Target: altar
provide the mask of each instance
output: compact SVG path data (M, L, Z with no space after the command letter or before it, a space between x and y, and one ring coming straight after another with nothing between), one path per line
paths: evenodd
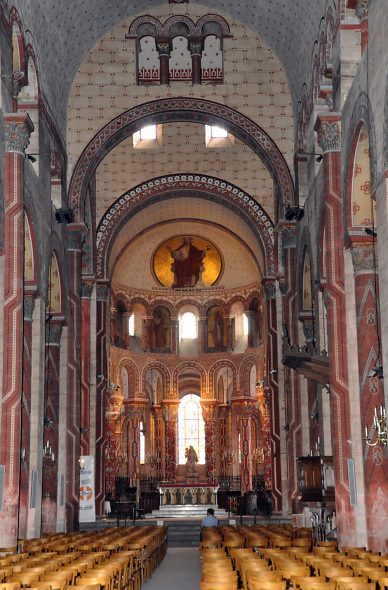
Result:
M220 486L209 483L180 483L172 484L169 483L165 484L160 484L158 488L160 496L160 506L177 505L217 505L217 492Z

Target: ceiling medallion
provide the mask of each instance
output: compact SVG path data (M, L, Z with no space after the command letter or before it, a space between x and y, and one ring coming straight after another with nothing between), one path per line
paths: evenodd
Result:
M192 235L179 235L170 238L158 246L152 257L152 269L154 276L158 283L165 287L176 288L206 288L216 284L220 279L223 268L222 256L217 247L211 242L203 237Z

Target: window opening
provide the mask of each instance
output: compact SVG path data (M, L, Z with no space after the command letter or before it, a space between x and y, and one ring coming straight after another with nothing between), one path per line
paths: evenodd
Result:
M145 462L145 439L144 426L143 422L140 422L140 450L139 448L140 454L140 464L144 464Z
M178 411L178 457L179 464L186 464L186 460L185 453L186 449L192 446L197 454L199 464L205 464L205 428L200 403L199 396L192 394L188 394L183 397L180 403Z
M135 318L134 314L131 314L128 320L128 332L130 336L135 336Z
M180 324L181 339L197 339L197 320L195 314L191 312L186 312L182 314Z
M249 330L248 316L245 314L243 314L243 336L248 336Z

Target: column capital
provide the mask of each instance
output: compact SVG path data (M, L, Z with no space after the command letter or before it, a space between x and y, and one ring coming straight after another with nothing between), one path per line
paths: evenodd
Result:
M108 296L109 290L109 282L102 283L98 282L96 288L97 301L106 302Z
M264 277L262 281L262 284L265 297L266 300L275 299L276 297L276 281L275 277Z
M50 322L46 324L46 344L59 346L60 344L62 332L62 326L63 328L62 322L60 323L54 323Z
M24 306L23 304L24 312L24 320L28 321L32 321L33 314L35 307L36 294L24 294Z
M82 244L84 236L88 233L87 226L83 223L71 223L66 226L67 233L68 239L68 251L75 251L82 252Z
M82 282L81 289L81 298L90 299L93 291L93 283L91 282Z
M10 152L17 153L21 155L24 155L26 149L29 144L29 139L34 127L32 122L28 114L8 113L4 115L5 152Z
M317 133L317 140L319 145L324 153L331 152L341 152L341 114L333 112L334 113L318 113L314 127L314 129Z
M372 273L376 272L376 261L374 249L374 244L367 244L357 243L352 245L351 252L354 268L356 273Z
M169 57L170 55L171 46L170 45L170 41L166 41L164 40L158 41L157 39L156 44L157 49L159 56L160 57L165 56Z
M189 39L189 47L191 55L192 56L196 55L200 57L201 57L202 53L202 39L192 38L194 39Z
M217 415L218 405L218 403L201 401L201 407L204 421L209 422L214 421Z

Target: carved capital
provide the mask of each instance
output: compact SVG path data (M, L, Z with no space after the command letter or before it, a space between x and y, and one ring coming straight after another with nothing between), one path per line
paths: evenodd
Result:
M25 150L29 144L29 139L30 135L34 129L34 127L28 114L6 114L4 117L4 126L5 148L5 152L12 152L24 155Z
M317 134L317 140L319 145L324 153L341 151L341 128L340 115L337 113L331 113L329 114L319 114L314 127Z
M170 43L168 42L157 42L156 47L157 45L157 50L159 54L159 57L165 56L169 57L170 55Z
M358 244L352 246L351 251L354 268L356 273L361 272L376 272L376 263L374 249L373 245L369 244Z
M314 338L314 321L305 319L302 322L303 329L303 333L305 337L307 342L312 342Z
M163 408L163 416L165 421L168 422L176 421L178 416L178 409L179 405L177 404L168 404L170 405L165 405Z
M212 422L216 419L217 413L217 409L218 409L216 404L208 403L201 403L201 406L203 418L205 422Z
M263 288L265 299L269 300L271 299L275 299L276 297L276 284L275 279L267 279L263 281Z
M46 340L47 344L51 345L55 345L59 346L60 345L62 330L62 325L60 324L53 324L49 322L46 326Z
M24 295L24 320L28 321L32 321L33 314L35 306L35 295Z
M126 414L128 415L129 419L135 421L140 421L138 422L144 421L144 409L145 409L143 405L132 405L132 404L127 407Z
M81 253L83 240L85 235L87 234L87 229L84 223L79 224L73 223L66 226L67 233L68 237L68 251L75 251Z
M369 0L356 0L355 5L355 12L357 17L359 18L360 22L362 22L368 18L368 8Z
M257 413L258 408L258 404L259 403L251 401L253 402L237 402L234 404L238 418L241 420L249 419L252 418L255 413Z
M83 298L90 299L93 291L93 284L91 283L82 283L81 288L81 297Z
M108 295L109 290L109 286L106 284L97 284L96 291L97 301L106 302Z
M191 41L189 45L191 56L201 56L202 54L202 42L200 41Z

